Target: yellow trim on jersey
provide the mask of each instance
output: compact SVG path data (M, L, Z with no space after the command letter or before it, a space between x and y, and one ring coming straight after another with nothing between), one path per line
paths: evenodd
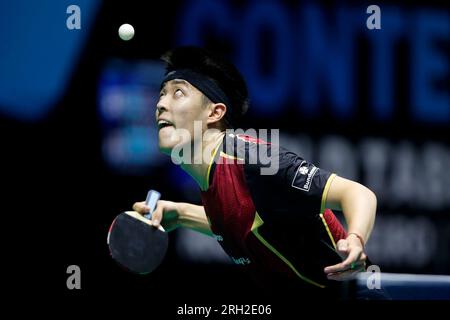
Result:
M210 163L208 167L207 173L207 177L206 182L207 182L205 191L206 190L209 188L210 172L211 169L218 150L221 144L220 142L219 144L214 150L212 154L212 157Z
M256 212L255 211L255 216L251 229L252 233L253 231L257 231L258 228L263 225L264 222L263 221L260 217L258 213Z
M257 212L255 212L255 218L251 228L252 233L259 239L264 246L265 246L280 259L300 278L304 281L321 288L325 288L325 286L317 283L300 274L295 268L290 261L286 259L283 255L270 244L259 234L258 229L264 223L260 216L259 216Z
M336 176L336 174L331 174L326 183L324 190L322 194L321 206L320 211L321 214L325 211L326 207L325 208L326 202L326 201L330 185L331 185L331 183Z
M330 240L331 240L333 245L335 249L337 249L335 241L333 237L326 221L322 213L318 215L320 216L320 217L329 236Z

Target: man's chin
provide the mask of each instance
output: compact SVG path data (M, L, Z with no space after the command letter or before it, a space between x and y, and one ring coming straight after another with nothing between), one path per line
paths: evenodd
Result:
M173 147L171 146L167 146L163 144L159 143L159 149L161 153L162 151L162 153L167 155L171 155L171 154Z

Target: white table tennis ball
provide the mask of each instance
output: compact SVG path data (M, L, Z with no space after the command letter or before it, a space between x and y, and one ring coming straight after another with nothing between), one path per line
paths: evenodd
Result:
M128 24L122 24L119 28L118 32L121 39L127 41L133 38L134 34L134 29L132 25Z

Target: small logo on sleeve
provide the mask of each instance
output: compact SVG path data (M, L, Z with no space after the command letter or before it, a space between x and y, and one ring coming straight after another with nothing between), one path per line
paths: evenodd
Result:
M299 169L299 173L302 175L306 175L309 171L310 170L306 167L300 167Z
M318 170L319 169L312 164L305 162L307 161L302 161L302 162L297 170L291 185L295 188L308 192L310 189L313 179L314 176Z

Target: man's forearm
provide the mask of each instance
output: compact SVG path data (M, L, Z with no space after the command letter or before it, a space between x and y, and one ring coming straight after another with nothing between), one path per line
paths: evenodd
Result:
M368 188L356 182L337 176L332 181L327 195L326 204L327 208L341 210L345 217L349 233L353 232L362 237L365 243L369 238L374 225L377 202L375 194Z
M213 234L210 228L205 211L203 206L200 206L187 203L178 203L179 209L179 214L178 221L180 226L189 228L207 235L212 236Z
M348 227L348 232L357 234L363 238L364 242L367 242L372 231L375 219L377 202L375 194L367 188L361 185L351 188L342 199L341 205Z

